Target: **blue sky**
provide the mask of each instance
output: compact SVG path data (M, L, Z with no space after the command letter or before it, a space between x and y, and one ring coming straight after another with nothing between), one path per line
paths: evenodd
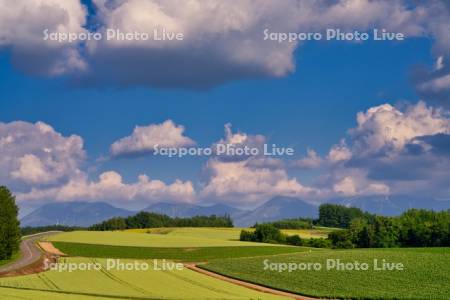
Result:
M205 90L195 91L175 89L102 87L98 88L80 88L63 79L43 79L25 75L12 68L7 53L1 54L2 68L0 75L0 109L2 122L21 120L31 122L44 121L65 135L76 134L83 137L90 159L94 160L101 156L107 155L112 142L129 134L136 125L146 125L171 119L187 128L188 135L205 147L223 137L223 125L230 122L235 129L252 134L262 134L270 137L274 143L294 147L298 156L304 156L307 147L312 147L322 154L327 152L330 146L344 137L348 128L355 126L355 113L383 103L396 103L403 100L415 102L419 99L409 79L412 66L419 64L432 64L429 40L417 38L403 42L374 42L359 44L340 42L312 42L302 47L296 54L296 70L293 74L280 78L253 80L231 83ZM137 161L126 159L111 162L102 167L119 167L125 176L135 177L141 172L156 173L164 179L174 179L174 171L165 166L172 160L141 159ZM176 176L183 173L183 178L195 177L199 171L195 159L183 158L169 165L176 170Z
M24 1L8 10L18 9L17 20L10 20L0 33L0 120L1 180L10 186L23 206L52 201L71 201L75 200L110 201L121 206L138 206L159 201L211 203L222 202L233 205L256 206L275 196L291 196L315 203L338 197L352 197L410 195L450 200L450 191L445 170L450 161L447 145L450 122L448 118L450 71L447 61L449 54L450 12L445 2L437 1L410 6L407 1L354 1L314 4L291 0L278 7L269 1L262 0L259 7L231 5L204 7L200 14L195 6L186 7L183 15L172 3L153 0L89 1L89 10L82 7L87 1L71 0L59 6L40 6ZM180 146L194 140L199 147L208 147L219 141L243 146L267 143L296 149L294 157L254 157L246 158L196 157L170 158L152 155L151 146L156 143ZM131 28L150 31L160 26L186 33L186 42L143 43L98 41L94 42L60 43L42 40L42 29L72 32L104 32L109 28ZM407 37L405 41L311 41L296 43L280 43L262 40L262 30L268 26L274 32L299 32L324 30L329 27L370 32L374 27L405 33ZM120 144L125 155L117 155L110 150L113 144ZM232 131L226 134L223 127L232 123ZM141 135L133 131L136 126L142 126ZM21 27L13 27L20 20L26 20Z

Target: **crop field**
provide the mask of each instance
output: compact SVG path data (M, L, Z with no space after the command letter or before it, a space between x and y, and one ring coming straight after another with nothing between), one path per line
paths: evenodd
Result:
M47 238L60 250L70 256L62 262L100 263L104 266L107 259L119 259L123 262L146 262L152 267L153 259L186 262L195 262L204 268L223 275L277 289L313 297L339 299L450 299L450 248L406 248L337 250L264 244L237 241L241 228L156 228L109 232L90 232L82 231L57 234ZM6 278L0 278L0 299L46 299L51 300L82 299L234 299L286 299L258 292L186 269L181 270L148 270L144 271L110 270L97 270L66 272L47 271L39 274ZM370 267L366 270L327 269L328 259L345 264L350 262L365 263ZM312 237L325 236L332 228L317 228L310 230L284 230L284 234L308 234ZM320 269L280 271L275 268L286 264L307 266L309 262L321 265ZM374 270L374 258L378 260L377 267L384 263L403 263L404 270Z
M77 293L73 294L61 292L53 292L34 290L30 290L18 288L0 288L0 299L9 299L32 300L40 299L51 300L112 300L108 297L94 296L90 296Z
M272 245L264 243L252 243L239 241L240 233L242 229L252 230L245 228L154 228L150 229L137 229L122 231L81 231L67 232L48 237L48 241L57 242L107 245L118 246L153 247L166 247L170 248L177 247L235 247L239 246L254 247L260 246L267 247ZM297 234L304 238L316 237L326 237L331 230L329 229L288 229L281 232L291 235Z
M215 260L203 266L204 268L218 273L275 288L311 296L331 298L370 299L450 299L450 248L418 248L414 249L400 248L398 249L368 249L346 250L326 250L274 256ZM326 259L339 259L344 263L356 261L369 264L369 270L365 271L326 269ZM319 263L324 267L320 270L297 270L293 272L264 269L269 264L273 266L280 266L276 263L293 263L298 264ZM384 258L389 263L400 263L404 264L404 270L373 270L374 259L378 259L378 267ZM263 263L267 258L266 265Z
M77 231L58 234L47 239L50 241L105 245L122 246L151 247L218 247L227 246L231 247L242 246L268 246L268 244L243 242L233 239L228 239L224 234L220 234L221 230L218 230L219 233L217 237L209 236L203 236L199 233L191 235L186 233L177 234L176 232L165 234L145 234L137 232L111 231Z
M329 233L336 229L322 228L317 228L315 229L284 229L280 231L283 233L289 235L298 235L302 238L327 238Z
M152 234L161 234L173 237L181 237L204 238L220 240L227 241L239 241L240 233L242 228L219 228L201 227L195 228L187 227L183 228L160 228L138 229L134 229L126 230L125 232L141 233Z
M124 232L155 234L160 234L175 237L185 237L204 238L217 239L229 241L239 241L241 229L252 231L252 228L150 228L148 229L133 229L127 230ZM330 232L337 229L321 227L311 229L285 229L281 230L284 234L293 235L297 234L303 238L314 238L327 237Z
M273 255L309 251L310 248L282 246L278 247L274 246L238 247L210 247L178 248L156 247L140 247L118 246L99 245L61 242L52 242L62 252L72 256L111 258L126 258L139 259L162 258L175 260L196 262L214 259L226 258L247 257Z
M63 233L48 238L58 249L71 256L110 258L128 258L139 259L162 258L186 261L203 261L213 259L260 256L299 252L309 250L309 248L294 247L283 245L277 245L236 241L235 238L239 236L240 231L232 228L215 229L209 228L160 228L158 229L151 229L127 231L101 232L89 232L83 231Z
M262 293L206 276L187 269L167 271L153 270L153 261L145 261L149 266L149 270L131 271L114 268L106 269L106 260L100 260L85 258L68 258L60 261L67 263L88 264L98 263L102 265L101 270L78 271L68 272L49 271L38 274L5 278L0 278L0 299L48 299L63 300L78 299L84 300L97 299L220 299L285 299L283 298ZM123 263L130 263L124 259Z

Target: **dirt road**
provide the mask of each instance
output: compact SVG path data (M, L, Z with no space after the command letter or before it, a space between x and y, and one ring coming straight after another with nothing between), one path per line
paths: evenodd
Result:
M238 285L255 290L262 292L276 295L283 296L293 299L300 300L318 300L318 298L313 298L299 295L274 289L255 284L240 280L228 277L200 268L195 264L184 264L186 268L208 276L209 276Z
M6 265L0 267L0 276L20 274L22 270L26 270L28 267L32 267L41 260L43 259L43 254L39 247L36 244L37 241L45 237L58 233L60 233L56 231L46 232L28 236L22 238L20 246L20 258L17 260Z

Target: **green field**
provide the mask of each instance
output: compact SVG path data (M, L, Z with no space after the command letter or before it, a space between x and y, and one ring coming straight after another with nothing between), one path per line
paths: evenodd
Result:
M115 298L108 297L94 296L90 296L78 293L73 294L61 292L53 292L34 290L30 290L19 288L0 288L0 299L9 299L32 300L40 299L51 300L110 300Z
M255 247L260 246L264 247L273 246L269 244L259 243L240 242L239 238L242 228L154 228L152 229L138 229L122 231L82 231L66 232L49 237L48 240L54 242L59 242L89 244L120 246L151 247L185 248L204 247ZM330 230L324 229L318 229L304 230L301 229L297 230L283 230L287 235L298 234L302 237L306 238L315 237L326 237Z
M202 237L201 234L194 235L184 234L146 234L137 232L109 231L76 231L72 232L68 232L55 235L48 238L49 241L94 244L120 246L151 247L217 247L226 246L230 247L243 246L268 246L268 244L243 242L236 240L224 238L220 233L215 237Z
M145 271L106 270L106 260L98 260L86 258L71 258L60 261L70 263L99 263L104 267L100 270L64 272L50 271L38 274L0 279L0 299L53 299L57 300L79 299L83 300L98 299L229 299L285 299L255 291L209 277L187 269L170 271L163 271L153 270L153 261L145 261L150 265L150 269Z
M163 258L186 261L204 261L212 259L260 256L305 251L306 248L293 247L282 245L277 245L235 241L239 237L240 229L230 228L160 228L156 229L146 229L109 232L92 232L82 231L63 233L48 238L58 249L71 256L114 258L127 258L140 259Z
M255 229L251 228L199 228L161 228L139 229L133 229L127 230L124 232L142 233L159 234L170 235L168 236L207 238L218 239L232 241L239 241L241 230L251 231ZM318 227L320 228L308 229L283 229L282 232L288 235L292 235L296 234L303 238L314 238L327 237L330 232L337 229Z
M189 227L182 228L160 228L138 229L129 229L124 232L154 234L161 234L173 237L185 237L214 239L218 240L229 241L239 241L240 234L241 228L221 228L199 227L195 228Z
M166 259L176 261L200 263L203 268L228 276L274 288L308 296L339 299L450 299L450 248L413 248L369 249L335 250L264 244L238 241L241 228L155 228L108 232L94 232L80 231L57 234L49 238L57 248L70 256L68 262L105 262L106 258L135 259L141 261L152 259ZM0 299L90 299L204 299L279 299L228 283L185 269L181 271L79 271L71 273L50 271L35 275L0 279ZM267 263L320 263L322 270L277 271L264 269L265 259ZM367 263L370 270L326 270L327 259L339 259L344 263L350 262ZM282 230L286 234L299 234L305 238L326 236L333 229L317 228L310 230ZM404 264L404 270L373 271L373 259Z
M63 252L71 256L93 257L114 258L128 258L139 259L162 258L185 261L204 261L213 259L226 258L247 257L282 254L289 253L294 253L308 250L308 248L282 246L278 247L274 246L238 247L198 247L182 248L152 247L140 247L118 246L99 245L61 242L53 242L54 245Z
M415 249L368 249L346 250L326 250L275 256L214 260L202 267L212 271L233 277L283 290L316 297L356 299L450 299L450 248L417 248ZM269 263L322 263L322 270L303 270L279 272L275 270L264 270L264 259L269 259ZM372 267L367 271L348 271L326 270L326 259L340 259L343 263L357 261L361 263L366 262ZM403 271L375 271L372 266L374 258L391 262L402 262L405 268Z

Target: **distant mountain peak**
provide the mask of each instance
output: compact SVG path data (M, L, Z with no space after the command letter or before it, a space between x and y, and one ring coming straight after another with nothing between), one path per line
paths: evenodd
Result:
M318 208L317 206L306 202L299 198L278 196L271 199L266 202L252 211L241 215L234 220L235 226L245 227L254 225L257 222L266 222L289 218L308 217L314 218L318 216Z

